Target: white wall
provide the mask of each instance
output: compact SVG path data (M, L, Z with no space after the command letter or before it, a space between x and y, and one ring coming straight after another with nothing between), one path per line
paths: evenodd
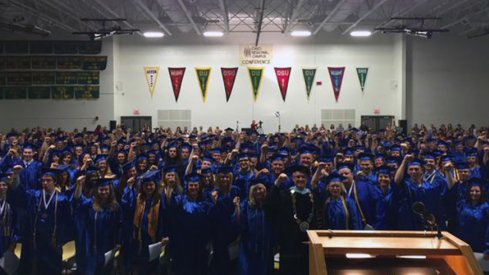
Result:
M489 98L489 37L484 37L470 40L454 34L435 37L431 40L412 38L407 40L407 98L406 102L408 125L415 123L437 124L446 123L461 124L467 126L473 123L477 125L488 125L487 113Z
M184 37L166 37L160 40L152 41L139 37L120 37L118 47L116 83L115 108L116 120L122 116L131 115L136 108L141 114L153 116L153 126L157 124L156 117L158 109L192 109L192 126L207 126L234 127L239 120L242 127L247 127L252 119L262 120L266 131L276 131L278 122L273 113L278 110L282 115L282 129L288 131L296 124L320 124L321 109L356 109L356 125L360 124L360 115L373 115L375 109L380 109L381 115L394 115L398 120L402 115L402 90L403 74L400 68L402 61L398 57L402 52L404 44L393 36L378 36L372 39L354 39L347 36L326 39L322 37L304 38L293 38L278 34L262 34L260 44L274 44L274 64L266 66L265 73L258 99L254 104L247 68L239 65L239 44L253 44L255 35L241 35L237 37L232 34L223 40L212 40L208 38L189 39ZM331 84L326 66L347 66L338 103L335 102ZM226 103L220 67L238 66L239 69L231 99ZM282 101L273 66L291 66L292 70L286 102ZM187 67L178 103L175 102L167 67L181 67ZM301 67L317 67L316 81L322 81L322 86L313 86L310 101L307 101ZM207 100L203 102L194 67L212 67ZM143 70L143 66L160 66L159 80L153 97L151 98L147 87ZM365 90L362 95L355 67L370 67Z
M87 127L93 130L98 123L106 127L110 120L114 118L114 65L114 47L117 45L110 40L104 40L101 54L108 56L108 62L106 70L100 72L101 79L100 90L100 98L96 100L54 100L50 99L40 100L0 100L0 131L6 131L12 128L19 129L29 128L38 126L45 127L60 127L64 129L70 129ZM100 117L98 121L93 120L96 116Z

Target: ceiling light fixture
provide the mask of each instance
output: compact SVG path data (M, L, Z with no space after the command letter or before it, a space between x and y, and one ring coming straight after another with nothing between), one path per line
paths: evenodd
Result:
M144 37L149 38L160 38L164 36L164 33L160 32L144 32L143 35Z
M364 31L366 30L360 31L360 30L358 31L354 31L350 32L350 35L354 37L368 37L372 35L371 31Z
M291 36L300 37L306 37L311 36L311 31L303 30L296 30L298 31L293 31L289 34L291 34Z
M221 37L225 34L223 32L219 31L207 31L202 34L206 37Z

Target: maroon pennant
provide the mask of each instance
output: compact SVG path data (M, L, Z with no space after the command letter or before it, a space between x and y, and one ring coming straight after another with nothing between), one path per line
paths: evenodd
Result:
M276 74L279 87L284 103L285 101L288 87L289 79L290 79L291 67L281 68L274 67L275 71Z
M226 97L226 102L228 102L232 92L237 74L238 68L239 67L235 67L233 68L221 68Z
M168 69L169 69L170 78L172 83L173 90L176 102L178 101L179 96L182 83L186 67L174 68L169 67Z
M340 93L344 74L345 70L345 67L328 67L328 69L335 97L336 102L338 102L338 100Z

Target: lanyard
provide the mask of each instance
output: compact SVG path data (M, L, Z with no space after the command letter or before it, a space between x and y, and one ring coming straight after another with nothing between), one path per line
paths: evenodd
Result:
M50 197L48 201L46 203L46 193L44 189L42 192L43 195L43 199L44 209L47 210L52 200L53 199L56 192L56 191L53 192Z
M2 215L6 204L6 200L4 200L0 207L0 217Z
M350 216L348 208L344 196L341 196L342 205L343 205L345 213L346 218L345 221L345 227L346 225L345 229L348 230L349 228L349 224Z
M362 221L364 224L365 225L367 224L366 219L362 210L358 197L356 185L356 184L355 180L352 185L354 196L355 201L361 216Z

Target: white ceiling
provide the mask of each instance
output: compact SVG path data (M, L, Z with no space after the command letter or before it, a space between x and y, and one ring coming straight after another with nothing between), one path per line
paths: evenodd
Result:
M48 31L52 34L70 33L76 31L96 31L102 28L101 22L82 22L80 18L126 18L125 22L107 23L106 27L118 26L124 29L136 28L142 31L162 31L168 36L182 34L201 35L204 31L217 29L227 32L278 32L287 33L293 30L304 29L311 30L314 35L323 35L332 32L347 34L350 30L363 29L372 30L377 27L394 27L399 25L414 24L421 25L421 21L388 21L392 17L441 17L441 20L424 20L424 27L435 28L448 28L453 33L463 36L485 30L489 25L489 0L322 0L0 0L0 37L16 32L34 31L34 27Z

